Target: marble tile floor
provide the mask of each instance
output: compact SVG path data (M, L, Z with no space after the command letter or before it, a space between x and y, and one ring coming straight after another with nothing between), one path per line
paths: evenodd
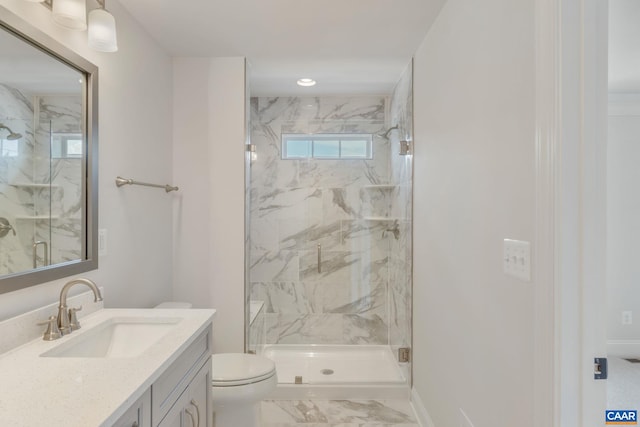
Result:
M420 427L411 405L408 400L264 400L262 404L262 427Z

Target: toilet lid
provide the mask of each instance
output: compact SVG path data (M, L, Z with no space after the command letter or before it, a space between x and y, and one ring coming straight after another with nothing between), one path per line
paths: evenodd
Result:
M222 353L212 355L212 384L215 386L228 386L248 384L258 382L271 377L275 374L275 365L273 361L267 358L251 354L237 353Z

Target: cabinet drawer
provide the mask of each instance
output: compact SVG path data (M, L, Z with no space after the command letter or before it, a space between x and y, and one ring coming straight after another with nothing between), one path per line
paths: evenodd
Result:
M197 373L198 369L202 366L203 362L208 359L211 354L211 329L210 324L185 351L151 387L152 410L153 416L153 425L157 426L169 410L180 396Z

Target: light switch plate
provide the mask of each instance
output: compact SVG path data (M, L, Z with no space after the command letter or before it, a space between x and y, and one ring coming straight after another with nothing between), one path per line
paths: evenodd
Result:
M100 256L104 256L108 254L107 237L107 230L105 229L99 229L98 232L98 255Z
M503 246L503 270L505 274L521 279L521 280L529 282L531 278L531 257L530 242L508 239L504 239Z

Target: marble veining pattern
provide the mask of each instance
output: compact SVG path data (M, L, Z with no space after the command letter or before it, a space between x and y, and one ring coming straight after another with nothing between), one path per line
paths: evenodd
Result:
M419 427L409 401L377 400L268 400L262 402L262 427L312 426L323 427L363 427L368 426Z
M410 296L410 266L405 245L410 242L410 170L406 161L397 154L398 135L383 136L392 123L400 121L403 129L410 128L410 77L405 72L392 97L251 98L251 143L257 146L251 165L249 258L250 266L248 299L265 301L266 344L391 344L390 337L396 331L401 334L398 342L407 343L409 326L400 324L409 320L407 301ZM282 160L281 135L286 133L373 133L373 160Z
M32 248L34 231L32 222L17 219L17 218L33 214L35 203L33 195L34 188L25 189L14 184L20 182L28 182L33 178L34 162L34 130L33 126L34 106L33 101L16 89L0 83L0 122L24 136L15 143L17 152L8 149L10 142L3 139L0 155L0 217L7 218L16 231L16 236L10 233L3 237L0 246L0 273L4 274L16 272L31 268L31 253L27 254L26 247ZM2 129L0 134L0 138L5 138L7 130Z
M7 218L15 228L17 234L5 236L0 247L0 273L11 273L32 269L33 241L46 241L50 248L50 264L79 259L81 255L82 209L82 159L50 158L51 133L81 133L82 101L80 96L26 96L16 89L0 84L0 122L23 135L18 141L16 156L3 151L0 156L0 197L1 201L0 216ZM44 265L44 252L40 249L37 254L38 265ZM52 184L49 186L35 186L29 184Z

